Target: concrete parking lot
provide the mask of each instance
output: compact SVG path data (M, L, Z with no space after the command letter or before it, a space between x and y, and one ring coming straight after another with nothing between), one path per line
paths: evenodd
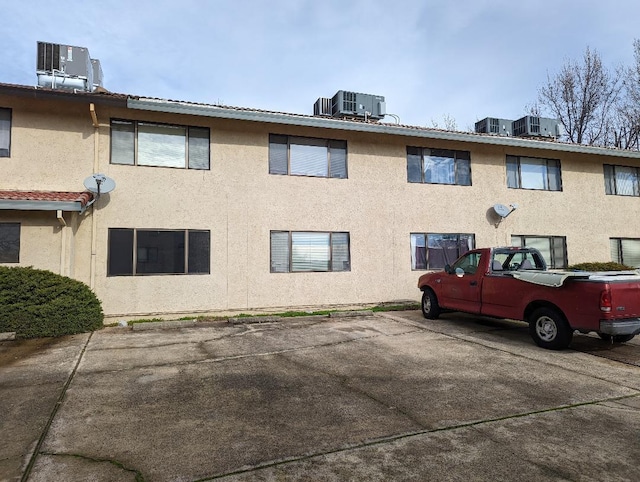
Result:
M403 480L638 481L640 476L640 347L637 341L612 347L593 337L576 335L576 349L554 352L535 347L524 324L449 314L436 321L424 320L417 310L339 318L293 318L286 321L255 324L203 323L195 327L167 330L135 331L128 328L109 328L90 334L55 339L0 342L0 480L93 481Z

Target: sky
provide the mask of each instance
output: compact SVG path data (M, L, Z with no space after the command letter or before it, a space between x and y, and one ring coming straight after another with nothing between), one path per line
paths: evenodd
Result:
M104 87L109 91L140 96L313 115L314 101L342 90L385 96L387 113L398 115L401 124L444 128L449 118L459 130L472 130L475 122L486 117L518 119L536 102L539 88L568 61L579 60L587 47L598 52L607 68L633 64L633 40L640 37L640 2L636 0L558 0L552 1L474 0L87 0L78 2L39 0L0 0L0 83L35 85L37 41L87 47L92 58L99 59L104 73ZM389 115L382 122L396 122Z

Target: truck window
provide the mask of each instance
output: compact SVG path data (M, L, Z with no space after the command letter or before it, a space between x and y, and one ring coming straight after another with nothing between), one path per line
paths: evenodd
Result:
M468 253L461 258L450 268L453 272L457 268L462 268L465 274L475 274L479 265L481 257L481 253Z

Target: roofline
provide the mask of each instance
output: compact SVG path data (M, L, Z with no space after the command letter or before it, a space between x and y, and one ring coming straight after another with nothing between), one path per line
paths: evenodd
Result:
M0 200L0 210L21 210L44 211L55 211L60 210L70 212L84 212L87 206L80 201L51 201L29 200Z
M500 146L608 156L640 159L640 151L627 150L522 138L465 132L447 131L427 128L363 122L315 116L310 116L255 110L247 110L204 104L199 104L141 97L127 97L127 108L132 109L237 120L350 131L387 135L462 142Z
M36 99L47 99L78 102L93 103L101 105L108 105L126 107L126 101L128 96L106 92L78 92L70 90L64 90L60 89L56 90L37 86L28 86L0 83L0 95L6 95L24 97L28 97Z

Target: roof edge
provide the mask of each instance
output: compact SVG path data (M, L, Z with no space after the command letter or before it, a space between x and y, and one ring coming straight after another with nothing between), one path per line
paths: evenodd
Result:
M375 123L366 123L340 119L254 110L245 110L219 106L140 97L128 97L126 106L131 109L219 118L226 119L320 128L388 135L483 144L500 146L608 156L640 159L640 151L635 151L557 142L524 138L506 137L468 132L448 131L417 127Z

